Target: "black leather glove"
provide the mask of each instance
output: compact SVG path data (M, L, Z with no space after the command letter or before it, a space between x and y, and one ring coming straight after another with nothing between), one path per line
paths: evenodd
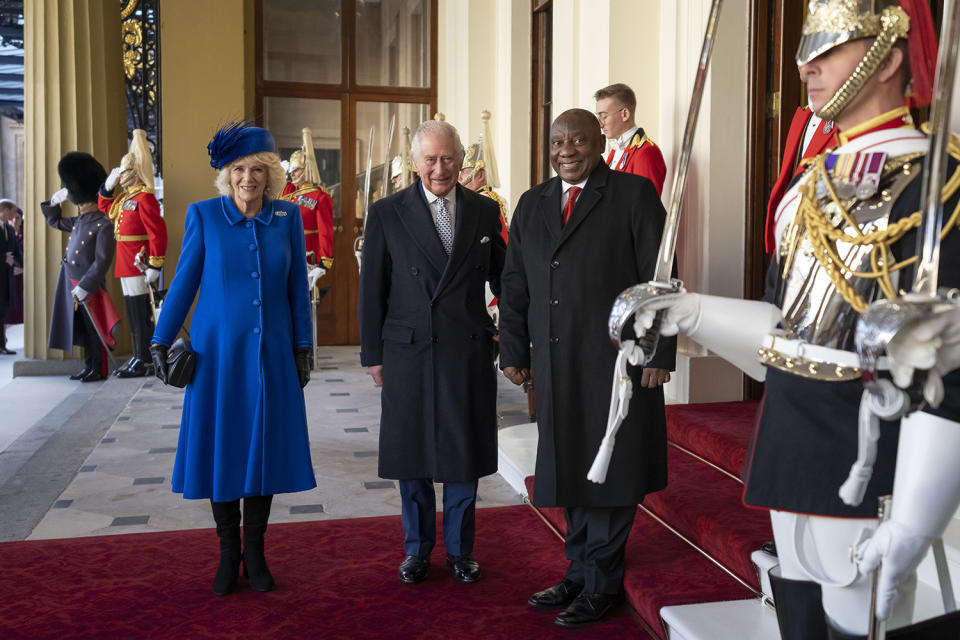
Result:
M312 367L312 349L299 348L295 350L295 363L299 378L301 388L304 388L310 379L310 374Z
M168 371L167 362L168 347L158 344L151 344L150 351L155 370L156 377L166 385Z

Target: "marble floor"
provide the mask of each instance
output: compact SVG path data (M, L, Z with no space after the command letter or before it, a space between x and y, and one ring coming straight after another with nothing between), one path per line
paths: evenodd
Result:
M183 499L170 491L170 478L176 447L184 392L151 378L80 384L57 378L11 378L0 368L0 408L0 435L0 540L55 538L213 527L208 501ZM270 522L285 522L400 514L400 497L396 482L377 478L379 393L359 363L357 347L324 347L305 393L312 458L318 486L315 490L275 496ZM528 422L525 395L501 377L498 411L502 428ZM480 480L478 508L521 504L521 496L498 474Z

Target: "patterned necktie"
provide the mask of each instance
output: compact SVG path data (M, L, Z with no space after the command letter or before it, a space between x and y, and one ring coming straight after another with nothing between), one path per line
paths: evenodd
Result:
M575 206L578 197L582 189L581 187L571 186L568 191L568 198L562 212L562 226L565 226Z
M450 255L453 245L453 232L449 212L447 208L447 202L445 198L438 198L436 201L436 212L434 216L434 221L439 237L448 256Z

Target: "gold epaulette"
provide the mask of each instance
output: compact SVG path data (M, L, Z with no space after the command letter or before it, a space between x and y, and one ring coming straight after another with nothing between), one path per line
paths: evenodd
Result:
M639 148L643 146L643 144L648 143L654 146L656 146L654 142L644 133L642 137L639 132L639 131L633 135L629 148Z
M322 191L328 195L331 195L322 186L309 183L303 183L303 185L292 192L288 194L280 196L280 199L293 202L300 196L317 190Z

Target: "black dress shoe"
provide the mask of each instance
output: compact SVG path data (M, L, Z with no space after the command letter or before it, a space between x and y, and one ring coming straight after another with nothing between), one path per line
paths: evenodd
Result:
M92 372L92 369L85 368L80 371L74 374L69 377L70 380L78 381L81 380Z
M112 375L118 376L123 372L127 370L136 359L136 356L131 356L131 358L120 367L116 369L112 372Z
M106 376L96 371L90 371L80 379L83 383L99 381L105 380Z
M617 595L581 592L566 609L553 621L558 625L566 627L580 627L598 622L620 603L621 596Z
M479 565L471 555L455 556L447 554L447 564L451 569L453 578L459 582L470 583L478 581L481 577L481 573Z
M115 371L114 375L119 378L127 378L144 377L149 375L153 375L153 365L147 363L143 360L139 358L134 358L128 362L126 366Z
M774 541L766 541L761 546L761 550L772 555L777 556L777 550L776 545Z
M16 351L8 349L8 348L4 346L5 347L0 347L0 355L12 355L16 354Z
M429 557L420 557L412 555L408 555L400 565L398 573L400 581L407 584L412 584L421 582L426 578L428 569L430 565Z
M583 589L583 586L571 580L564 578L557 584L545 590L536 593L529 597L528 603L535 608L542 609L546 609L565 608L570 605Z

